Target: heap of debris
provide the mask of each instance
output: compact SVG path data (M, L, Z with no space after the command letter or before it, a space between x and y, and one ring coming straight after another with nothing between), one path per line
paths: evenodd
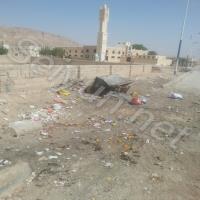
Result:
M96 77L94 81L91 86L88 86L85 91L87 93L93 94L97 96L103 96L107 94L108 92L113 91L119 92L121 93L125 93L128 91L129 87L129 86L132 82L131 80L121 77L117 75L110 75L106 76Z

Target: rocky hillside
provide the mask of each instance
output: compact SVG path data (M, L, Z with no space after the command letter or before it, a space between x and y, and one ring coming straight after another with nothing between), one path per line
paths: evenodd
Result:
M59 47L65 47L80 46L78 43L71 40L65 37L60 36L53 34L40 31L34 30L28 28L12 27L0 27L0 42L4 42L6 44L12 45L16 45L20 43L22 41L24 44L24 41L30 41L30 43L35 43L39 45L40 46Z

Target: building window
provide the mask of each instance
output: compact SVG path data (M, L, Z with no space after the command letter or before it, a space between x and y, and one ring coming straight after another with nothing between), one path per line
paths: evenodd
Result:
M112 51L112 54L115 54L115 51Z
M113 56L110 58L115 58L115 56Z
M126 52L122 52L123 56L125 53Z
M79 57L83 58L83 55L82 55Z
M131 62L131 57L127 57L127 62Z
M120 50L118 53L119 54L121 54Z
M75 53L77 53L77 50L75 50Z
M77 55L74 56L77 57Z
M69 53L71 53L71 50L69 50Z
M86 49L86 52L89 53L89 49Z
M85 58L89 58L89 55L86 55Z
M96 53L96 49L94 49L94 53Z
M83 49L82 51L81 49L81 53L84 53Z
M119 60L121 57L118 57Z

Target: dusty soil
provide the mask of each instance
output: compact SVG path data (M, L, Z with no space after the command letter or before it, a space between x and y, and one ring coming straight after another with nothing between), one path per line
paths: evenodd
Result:
M121 200L157 200L198 200L200 193L200 158L200 133L200 96L183 93L185 100L175 100L168 98L170 91L162 86L170 80L159 76L151 78L138 78L134 80L132 91L147 97L147 103L140 106L134 106L125 101L118 108L114 109L119 101L113 96L103 103L106 98L91 98L91 95L80 95L80 90L85 86L79 83L72 86L67 86L71 94L67 96L60 96L63 102L60 110L49 109L58 101L56 90L48 87L48 82L42 79L24 80L17 82L9 94L1 94L1 99L7 100L0 105L1 114L0 147L0 158L10 161L12 166L19 161L28 162L33 172L31 180L25 182L19 190L5 199L22 200ZM53 120L43 121L43 129L18 135L12 129L8 127L10 122L18 121L26 118L30 118L31 114L41 109L48 110L48 115L53 116ZM132 118L142 111L149 112L145 115L141 114L133 123ZM142 129L149 116L153 117L146 128ZM186 137L184 133L180 136L186 128L191 128ZM0 170L10 166L8 165L0 166ZM164 129L155 129L159 127Z

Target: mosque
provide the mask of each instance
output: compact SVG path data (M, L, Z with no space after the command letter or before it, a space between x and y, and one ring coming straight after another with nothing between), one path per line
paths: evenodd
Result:
M107 46L108 40L108 31L109 13L109 9L107 5L104 5L104 6L100 8L99 20L100 24L99 25L99 29L97 41L97 45L93 46L85 45L87 46L71 47L66 47L65 50L65 56L68 58L79 60L86 60L96 62L119 63L143 64L152 64L160 66L168 66L172 64L172 60L167 58L166 56L154 55L149 55L149 51L147 50L141 50L133 49L131 43L129 42L118 43L116 46L110 47Z

